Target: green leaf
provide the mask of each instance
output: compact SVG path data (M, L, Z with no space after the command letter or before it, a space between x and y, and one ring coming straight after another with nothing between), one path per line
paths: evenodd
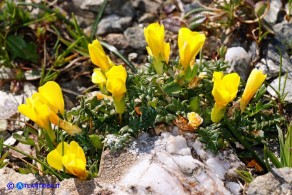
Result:
M266 163L266 165L269 171L270 168L271 170L268 160L269 158L271 162L276 168L282 168L283 166L276 156L265 146L264 149L264 155Z
M163 89L167 94L171 94L178 93L180 92L182 88L181 87L179 84L173 81L171 82L166 84L163 88Z
M236 170L236 172L245 182L250 183L252 182L254 178L253 177L250 172L245 171L241 170Z
M36 50L36 46L35 43L32 42L28 43L22 37L18 35L8 35L7 38L7 48L9 52L12 56L12 59L14 59L18 57L22 59L30 61L34 63L37 63L39 59L39 57Z
M34 146L35 144L34 140L31 138L27 137L27 138L22 136L18 134L13 134L13 138L22 143L28 145Z
M99 135L91 134L93 135L89 135L89 137L91 141L93 146L98 149L102 149L103 147L103 142L102 144L103 136Z
M199 66L197 64L193 64L195 65L191 68L190 65L185 72L185 80L188 82L192 81L193 79L197 74Z
M280 153L281 163L284 165L282 166L287 166L287 162L286 164L287 161L285 149L284 144L284 139L282 130L277 124L276 128L277 126L279 141L280 149Z
M286 163L288 167L292 167L292 125L290 125L289 124L288 129L286 136L284 147L284 151L286 159Z
M200 100L199 96L197 96L195 97L190 100L190 104L189 104L191 111L196 112L198 112L200 108Z

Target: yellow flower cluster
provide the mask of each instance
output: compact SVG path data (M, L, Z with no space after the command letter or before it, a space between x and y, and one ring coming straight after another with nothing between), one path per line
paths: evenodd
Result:
M239 83L240 83L240 78L238 74L234 73L228 74L224 76L222 72L213 72L213 79L214 83L212 93L213 97L214 95L215 104L212 110L211 115L211 120L216 123L220 121L224 116L226 107L228 103L233 101L237 95ZM267 75L263 74L263 72L257 69L253 69L247 81L247 83L242 96L240 100L240 107L242 112L243 112L251 99L257 91L261 86L265 80Z
M116 113L120 114L124 113L125 109L125 104L124 95L126 92L126 85L127 73L125 68L121 65L115 65L105 53L99 41L94 39L93 43L88 45L89 52L91 61L100 68L95 68L92 77L92 82L99 85L101 91L106 95L108 91L111 93L115 104ZM105 91L104 85L107 89Z
M50 166L60 171L62 171L64 166L66 172L70 174L74 175L81 179L86 179L88 175L88 171L86 169L86 160L84 152L77 142L71 140L70 145L68 143L64 142L59 143L58 146L47 155L47 161Z
M145 39L148 45L146 48L148 53L153 59L153 66L157 74L161 75L163 72L163 68L164 62L168 65L170 54L170 44L165 42L164 41L164 26L157 23L152 23L144 29L144 33ZM187 28L180 28L178 36L178 44L179 50L180 64L183 68L185 72L188 67L192 68L194 64L196 56L202 48L205 41L205 35L198 32L193 32Z
M57 83L53 81L48 81L44 86L39 87L38 92L34 93L31 97L26 99L26 104L21 104L18 108L19 112L28 117L42 128L46 130L52 141L56 140L55 139L55 135L51 127L51 123L55 124L65 130L68 134L73 135L81 132L81 129L75 125L72 124L59 118L58 113L64 115L64 101L61 89Z

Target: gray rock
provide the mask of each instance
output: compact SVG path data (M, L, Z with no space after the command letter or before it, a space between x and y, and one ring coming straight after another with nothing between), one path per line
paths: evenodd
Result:
M267 79L274 78L278 76L279 75L279 71L280 71L278 66L276 65L275 64L272 60L269 60L261 59L261 61L256 64L255 67L263 71L263 73L267 74ZM282 72L283 74L283 71Z
M234 71L238 73L243 80L247 80L249 73L251 59L250 55L246 52L244 48L240 47L231 47L233 48L228 48L225 57L225 61L228 61L231 67L228 71L230 72Z
M162 195L167 194L231 194L240 190L239 184L233 182L228 178L223 176L231 169L239 169L225 159L234 157L228 153L214 156L211 152L204 150L204 145L191 134L187 140L182 136L174 136L167 132L164 132L159 136L152 137L145 134L131 144L128 149L119 154L115 153L111 153L107 150L103 152L100 164L99 176L91 180L83 181L73 178L64 180L60 182L49 176L37 177L31 174L25 175L20 174L9 168L0 169L0 194L19 194L19 190L15 189L8 189L7 185L10 181L14 184L20 181L26 184L39 183L45 183L60 184L54 189L49 188L40 190L35 188L22 189L22 194L123 194L158 194ZM193 157L189 146L193 147L198 156L197 159ZM204 159L200 158L203 153ZM209 159L213 160L211 165Z
M3 144L11 146L15 144L17 140L14 138L12 137L14 136L11 136L3 142L5 143ZM20 131L16 132L16 134L21 135L23 134L23 131Z
M272 40L264 50L265 55L265 59L269 68L273 69L273 67L280 67L281 62L282 64L282 68L283 72L292 72L292 64L291 64L289 56L285 50L284 46L278 40L274 39L272 39ZM281 61L281 57L282 55L282 59ZM279 70L278 71L279 73Z
M132 5L130 0L110 0L112 1L108 1L106 8L105 6L104 14L107 15L113 14L117 14L121 16L129 16L133 17L134 13L134 8ZM73 0L71 7L70 9L68 6L68 9L73 10L78 13L86 13L83 11L89 11L93 13L98 13L104 1L105 0Z
M24 121L25 117L22 115L19 116L15 114L18 112L18 105L24 103L26 98L32 96L33 93L36 92L36 88L30 83L24 83L24 87L23 92L19 95L15 95L11 93L2 91L0 91L0 111L1 109L0 116L0 131L8 130L12 130L12 132L15 128L22 127L26 124L20 121ZM18 120L11 120L8 124L7 119L13 118Z
M278 0L271 0L270 3L270 8L267 15L264 17L265 21L266 21L271 24L275 24L277 20L278 16L278 14L280 10L282 7L282 2Z
M127 29L124 33L125 38L126 38L129 43L129 44L132 48L139 49L145 49L146 45L146 42L144 36L144 31L142 27L137 26L135 27L131 27Z
M262 195L268 195L266 194L273 195L291 195L292 193L292 169L290 168L283 168L279 169L273 169L272 172L266 174L262 176L259 176L252 181L249 186L247 190L247 195L255 195L253 194Z
M129 47L129 43L128 42L123 34L114 33L110 33L112 34L108 34L105 38L105 41L111 45L117 48L118 49L125 49Z
M292 87L292 81L291 76L289 77L288 75L286 82L286 86L284 90L284 94L288 93L287 94L285 98L285 101L292 103L292 90L291 85ZM278 90L279 88L279 78L273 80L270 85L276 90L279 92ZM285 76L283 76L281 77L280 86L280 93L281 95L284 87L285 81ZM267 89L267 90L272 96L277 97L276 92L269 86Z
M80 5L80 8L85 10L89 10L92 11L97 12L102 4L103 4L104 0L83 0L81 1L77 0L73 0L73 3L76 5Z
M143 12L147 13L151 13L157 15L159 9L162 5L156 1L150 0L134 0L133 2L133 6L142 11Z
M241 187L238 183L232 182L228 182L226 185L227 189L234 195L240 195L241 193Z
M115 13L121 16L128 16L132 18L135 16L136 11L132 4L133 3L129 0L111 0L106 8L105 12L106 14L110 14Z
M123 32L127 27L131 25L132 18L130 17L119 17L118 15L114 14L112 14L102 19L98 25L98 27L97 34L99 35L111 33Z
M292 38L291 40L292 34L292 23L289 23L284 20L282 23L277 24L273 26L273 29L276 35L275 38L282 42L285 49L287 50L291 48L292 48Z
M140 17L139 17L138 21L141 23L150 23L155 21L156 16L154 14L150 13L145 13Z

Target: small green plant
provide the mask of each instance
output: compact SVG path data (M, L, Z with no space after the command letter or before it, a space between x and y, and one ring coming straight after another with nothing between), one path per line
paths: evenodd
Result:
M19 111L31 119L37 126L27 122L22 135L13 135L16 140L32 147L35 151L35 155L30 155L11 146L5 146L18 152L29 158L18 171L25 173L30 172L36 174L40 172L54 175L61 180L70 177L77 177L81 179L91 178L97 175L100 161L103 150L107 148L114 152L122 149L143 132L152 133L156 125L163 124L171 126L176 125L182 133L186 131L192 131L197 133L201 141L205 143L206 147L215 153L227 147L233 147L239 157L245 161L255 161L264 171L271 170L267 158L277 167L282 166L291 166L291 125L288 129L288 137L283 138L280 127L286 126L284 92L278 92L278 102L269 97L266 93L266 75L261 71L254 69L251 73L247 83L242 82L237 73L225 73L228 66L222 58L209 61L203 59L201 50L206 38L205 34L198 32L194 32L187 28L181 28L178 33L178 58L170 59L170 44L164 41L165 31L164 26L157 23L151 24L144 29L149 57L149 63L143 65L139 68L134 67L112 46L94 39L94 34L87 36L83 33L73 14L70 21L63 17L57 10L47 8L45 3L37 4L19 2L15 8L31 6L36 7L44 11L39 19L30 20L27 24L40 24L36 29L30 28L38 40L31 44L23 34L16 30L13 34L6 33L0 40L10 51L2 56L13 63L19 59L41 65L36 68L40 73L40 85L38 92L26 99L26 103L19 106ZM89 89L93 90L79 97L79 105L67 112L64 108L64 100L61 88L57 82L52 81L69 69L78 61L85 61L90 58L95 67L91 79L95 85ZM237 0L215 4L216 8L207 10L215 13L219 10L222 15L222 27L231 27L240 20L238 11L244 1ZM267 148L270 139L279 139L281 150L281 163ZM115 63L106 52L104 48L122 58L126 65ZM9 163L3 163L8 154L2 154L3 143L0 139L0 166L9 166ZM244 171L239 173L248 182L252 181L252 176ZM107 2L105 0L93 28L95 29ZM220 47L220 57L224 56L226 48ZM66 27L60 29L56 21L61 21ZM23 50L28 50L32 52L28 56ZM16 67L24 71L28 67ZM264 148L264 153L260 152L257 148ZM265 33L260 33L260 42ZM16 45L14 40L22 44ZM195 59L199 53L200 59ZM26 65L31 69L35 67Z

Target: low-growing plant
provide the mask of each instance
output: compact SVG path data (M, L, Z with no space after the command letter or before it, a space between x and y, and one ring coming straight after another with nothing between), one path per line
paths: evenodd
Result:
M234 148L240 158L248 164L254 164L254 168L258 171L270 170L269 165L262 159L273 158L267 151L261 152L263 148L268 146L269 140L279 138L281 150L281 162L283 166L290 166L291 153L287 152L291 146L291 138L284 139L278 127L284 127L288 123L283 113L278 112L278 103L266 94L266 76L261 70L253 69L246 83L242 82L238 73L225 73L228 66L222 59L207 61L201 57L197 61L196 56L200 53L207 36L200 32L194 32L187 28L181 28L178 33L178 58L170 58L170 44L164 41L165 31L164 26L158 23L151 24L144 29L145 38L148 46L149 62L136 69L126 62L127 66L116 64L102 47L106 47L117 53L112 47L96 39L92 41L82 33L76 22L64 20L69 26L73 26L76 32L71 31L72 40L64 40L57 29L53 31L58 40L53 51L57 53L52 61L50 71L44 71L41 80L42 86L30 97L26 99L26 103L19 106L18 110L38 126L28 124L23 130L23 135L14 135L15 139L32 147L35 151L35 155L30 155L12 146L6 146L24 155L30 159L23 171L37 173L53 174L61 180L70 177L77 177L81 179L93 178L97 175L100 161L103 150L107 148L114 152L122 149L143 132L154 134L155 125L163 124L171 126L178 126L180 132L189 131L197 133L201 141L205 143L206 148L212 150L215 154L222 149L229 147ZM73 51L85 56L89 55L94 68L91 79L95 85L91 92L79 97L79 105L67 112L64 108L64 100L61 88L56 81L47 81L55 78L54 71L71 60L70 56ZM253 178L241 171L243 177L249 181ZM60 41L68 47L61 50L58 45ZM0 148L4 145L0 139ZM289 136L291 135L291 127L289 127Z

